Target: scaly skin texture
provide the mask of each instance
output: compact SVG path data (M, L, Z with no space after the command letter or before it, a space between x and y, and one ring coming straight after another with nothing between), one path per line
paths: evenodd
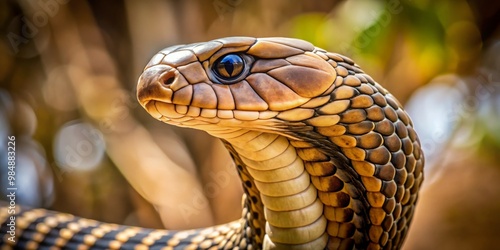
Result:
M423 175L424 160L419 141L410 119L397 100L363 71L350 59L338 54L327 52L302 40L283 38L230 37L202 43L175 46L164 49L151 59L140 78L138 85L138 99L141 104L154 118L173 125L204 130L223 141L234 159L245 190L243 216L238 222L200 231L179 232L159 231L122 227L71 217L71 223L59 220L59 215L40 210L19 213L21 232L17 235L20 246L58 244L62 246L71 242L74 246L129 247L152 247L167 246L178 249L187 247L229 249L236 247L246 249L400 249L413 215ZM4 209L0 214L0 220L8 214ZM0 243L9 243L4 236ZM3 225L1 229L4 233L7 227Z

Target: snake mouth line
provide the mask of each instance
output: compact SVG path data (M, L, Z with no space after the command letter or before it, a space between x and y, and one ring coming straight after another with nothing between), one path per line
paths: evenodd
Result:
M298 140L297 136L292 131L297 128L297 124L280 119L280 112L274 111L252 111L230 110L207 109L186 105L167 103L156 100L151 100L144 105L148 112L156 119L165 123L181 127L185 127L204 130L219 138L224 133L243 129L274 133L293 139Z
M247 122L258 121L269 121L279 115L279 112L275 111L254 111L232 110L224 110L204 108L179 104L166 103L158 100L152 100L147 102L144 106L150 114L160 121L177 125L190 126L194 126L204 124L214 124L224 123L224 125L229 125L228 122L232 123L236 125Z

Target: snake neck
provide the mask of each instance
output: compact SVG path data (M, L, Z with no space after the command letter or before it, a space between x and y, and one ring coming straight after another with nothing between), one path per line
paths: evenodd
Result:
M326 247L328 240L328 236L326 232L327 221L323 213L323 204L320 199L317 188L311 181L311 176L307 168L315 169L319 163L325 171L335 171L335 167L329 158L324 155L324 159L320 159L321 154L317 148L307 143L290 139L280 135L256 131L240 130L233 131L213 132L211 134L222 139L231 153L237 167L245 192L243 215L244 226L249 228L251 240L267 249L292 249L296 248L305 249L322 249Z

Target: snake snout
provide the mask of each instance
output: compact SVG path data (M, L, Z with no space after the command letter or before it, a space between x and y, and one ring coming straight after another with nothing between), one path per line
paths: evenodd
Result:
M173 91L170 87L175 81L178 74L176 74L176 69L166 65L156 65L148 68L143 72L138 81L137 92L137 97L142 106L146 108L146 104L150 101L159 101L167 103L171 103Z

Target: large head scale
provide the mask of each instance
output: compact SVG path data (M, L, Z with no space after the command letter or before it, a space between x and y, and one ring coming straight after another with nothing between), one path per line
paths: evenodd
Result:
M262 38L232 37L202 43L176 46L165 49L154 56L139 79L138 98L142 106L155 118L170 124L201 129L227 141L234 157L241 166L240 173L249 196L247 207L258 207L251 218L255 239L261 243L265 235L271 237L268 246L298 244L302 247L320 246L335 249L340 247L353 248L400 248L412 217L422 180L424 160L418 139L410 119L397 100L347 57L320 49L305 41L287 38ZM319 202L320 217L313 217L305 212L310 204L295 209L304 215L286 219L289 210L270 206L275 191L286 193L283 197L287 202L306 190L313 190L308 197ZM314 232L291 237L288 228L282 230L282 221L297 223L292 230ZM266 150L256 150L261 146L257 142L252 149L243 134L261 138ZM290 194L286 187L296 187L303 184L304 189ZM267 211L276 210L266 217L258 212Z
M333 89L337 74L331 63L337 64L332 60L327 60L312 51L318 50L311 44L302 40L286 38L264 38L234 37L215 40L206 43L185 45L170 47L161 51L151 59L139 81L138 98L141 104L159 120L181 126L198 127L198 125L209 124L215 125L222 121L224 126L235 125L244 121L247 128L248 122L255 121L259 124L274 117L273 123L280 121L292 122L301 121L314 116L313 109L300 109L301 106L312 107L321 105L329 101L329 95Z

